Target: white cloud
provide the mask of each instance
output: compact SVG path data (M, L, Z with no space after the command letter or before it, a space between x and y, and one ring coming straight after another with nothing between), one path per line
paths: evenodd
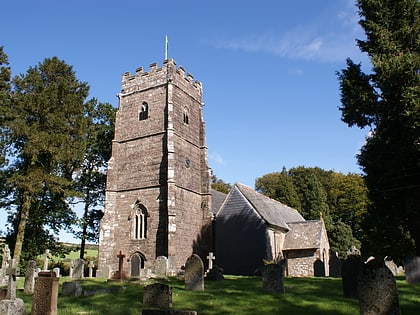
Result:
M216 152L210 152L208 155L210 161L214 162L215 163L220 165L224 165L225 163L225 162L220 154Z

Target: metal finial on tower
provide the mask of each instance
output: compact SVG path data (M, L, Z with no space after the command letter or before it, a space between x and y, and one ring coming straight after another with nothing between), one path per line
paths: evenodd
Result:
M168 37L169 36L165 35L165 60L169 59L168 58Z

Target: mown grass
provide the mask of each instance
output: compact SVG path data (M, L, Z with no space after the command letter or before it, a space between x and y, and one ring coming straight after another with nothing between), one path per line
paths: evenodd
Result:
M286 293L267 293L262 291L262 282L260 277L247 277L225 276L225 280L217 281L205 281L205 291L185 291L183 280L177 278L155 279L155 281L171 285L173 294L173 308L193 310L197 311L199 315L214 315L237 314L244 315L265 314L270 315L274 314L343 315L351 315L360 313L357 300L343 297L341 279L333 278L286 278L285 285ZM58 301L58 315L73 315L77 314L92 315L122 315L141 314L144 283L133 282L108 282L104 279L84 279L82 285L85 290L109 288L112 292L83 297L74 297L62 296L60 290ZM398 278L397 282L402 315L420 315L420 285L408 285L403 278ZM19 291L17 295L25 301L27 315L31 312L32 296ZM70 279L64 277L60 279L60 284ZM23 279L17 284L23 286Z

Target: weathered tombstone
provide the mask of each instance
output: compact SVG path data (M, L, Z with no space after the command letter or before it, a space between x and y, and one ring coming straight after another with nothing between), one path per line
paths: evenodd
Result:
M264 266L262 271L263 291L268 292L280 292L284 293L284 283L283 270L281 266L277 264L268 264Z
M47 250L46 248L44 255L43 253L44 258L43 269L42 271L48 271L49 269L49 259L51 255L48 248Z
M23 300L16 298L16 280L17 270L16 263L15 259L9 259L9 267L6 272L8 276L8 286L7 290L6 299L0 300L0 314L3 315L25 315L25 309Z
M57 302L58 296L59 278L55 276L55 272L39 272L37 277L35 279L35 285L32 303L31 315L57 315Z
M77 279L82 279L84 274L84 266L85 262L84 260L79 258L80 259L76 259L74 263L74 268L72 276L72 278Z
M95 266L94 262L93 261L89 261L88 265L89 271L89 278L92 278L93 276L93 269Z
M203 263L201 259L198 255L194 254L187 259L185 266L185 272L184 276L185 286L185 290L196 291L204 291L204 268Z
M358 289L360 313L362 315L399 315L400 313L397 289L396 282L393 274L385 265L384 261L380 259L372 259L363 266L358 278Z
M163 277L167 275L168 263L168 259L164 256L159 256L156 258L155 265L155 272L156 276L160 277L164 276Z
M420 257L416 256L410 256L405 259L404 264L405 270L406 282L409 284L416 284L420 283Z
M62 286L62 295L69 296L81 296L83 292L81 284L79 281L71 281L69 282L64 282Z
M2 286L7 285L8 281L8 278L6 274L7 269L9 265L9 261L11 258L10 254L10 250L7 244L4 245L3 251L2 262L0 270L0 286Z
M355 255L350 255L347 259L343 261L342 266L341 272L342 276L342 281L343 293L345 297L354 298L358 298L357 279L358 275L361 270L363 266L363 261L361 256Z
M176 310L170 309L166 310L146 309L142 309L142 315L197 315L197 313L196 311L186 310Z
M163 308L167 308L172 307L172 288L165 284L155 283L156 284L147 285L145 288L144 286L143 303L146 306L151 306Z
M28 263L26 270L24 284L24 292L32 294L34 291L34 287L35 277L37 276L36 267L36 262L33 260L29 260Z
M338 258L338 253L333 253L330 255L329 264L329 276L332 277L340 277L341 275L341 261L339 257Z

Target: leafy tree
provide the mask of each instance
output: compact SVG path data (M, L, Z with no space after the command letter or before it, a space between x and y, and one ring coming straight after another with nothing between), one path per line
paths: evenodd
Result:
M338 73L340 83L342 120L350 126L371 129L358 157L358 162L364 172L370 198L372 202L363 224L368 235L363 245L364 254L373 255L390 255L396 257L412 253L420 254L420 147L419 143L420 101L420 2L416 0L357 0L360 18L360 23L366 33L366 39L357 41L360 50L368 54L373 67L370 73L363 72L360 64L354 63L351 59L347 59L347 67Z
M75 192L72 186L72 177L75 167L80 164L84 151L84 128L83 105L89 89L88 85L77 80L73 68L57 58L53 57L28 70L27 73L14 77L10 103L1 103L2 120L1 121L2 135L6 149L5 156L10 158L4 169L7 179L8 200L12 200L8 208L16 223L14 253L14 258L19 262L25 237L26 227L30 221L38 218L37 211L45 208L38 206L43 203L53 205L48 208L50 217L63 216L59 222L67 226L71 225L73 214L63 206L69 196L73 196Z
M271 198L279 201L299 211L301 210L301 202L299 197L296 191L293 181L291 177L284 166L282 172L277 172L266 174L261 177L256 179L255 186L256 190L261 193Z
M83 216L80 223L82 230L76 234L81 239L80 258L83 259L86 245L86 241L97 241L99 229L99 222L103 215L102 209L105 194L107 161L111 158L111 146L114 135L115 110L110 103L99 103L95 98L85 104L84 112L86 123L85 128L86 150L76 181L76 188L80 193L79 201L81 201L84 207Z
M211 188L215 190L226 194L230 192L231 188L231 186L229 183L225 183L223 180L219 179L214 175L212 175L211 178Z

